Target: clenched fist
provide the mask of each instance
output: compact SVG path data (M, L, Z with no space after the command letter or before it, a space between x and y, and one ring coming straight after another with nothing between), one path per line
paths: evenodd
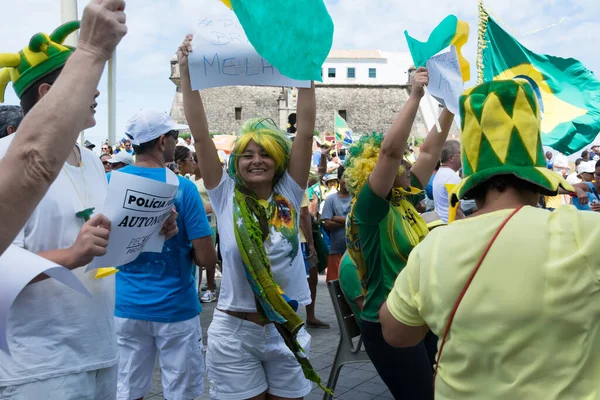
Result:
M121 0L92 0L84 10L81 22L79 39L77 51L86 51L95 55L105 61L111 57L116 47L127 32L125 9L125 1Z
M92 261L94 257L105 255L107 249L110 233L111 223L109 219L101 214L94 216L83 225L74 244L69 249L72 261L71 264L77 268L88 264Z

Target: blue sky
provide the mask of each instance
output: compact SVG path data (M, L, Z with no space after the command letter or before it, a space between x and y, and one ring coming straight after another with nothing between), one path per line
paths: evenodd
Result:
M118 48L117 63L117 138L121 137L126 120L139 108L153 108L169 112L176 87L168 79L170 72L170 60L180 42L203 10L223 6L218 0L128 0L127 8L129 32ZM413 37L424 40L433 27L449 14L453 13L471 25L471 36L464 52L472 65L472 75L475 76L477 0L422 0L411 2L388 0L325 0L335 24L334 49L377 49L387 51L408 51L403 33L406 28ZM536 52L580 59L590 70L600 74L600 60L595 33L600 31L600 9L594 0L490 0L485 3L491 14L525 45ZM50 32L60 24L60 2L56 0L19 0L4 8L0 40L0 52L15 52L22 48L37 31ZM99 87L101 94L97 111L98 126L86 131L86 138L97 144L107 137L107 112L106 79L104 76ZM17 104L18 100L9 84L6 99L6 104ZM80 16L87 1L78 1Z

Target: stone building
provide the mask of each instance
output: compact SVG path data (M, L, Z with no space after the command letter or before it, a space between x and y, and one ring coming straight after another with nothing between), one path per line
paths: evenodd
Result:
M324 83L316 83L317 112L316 129L321 133L332 132L334 127L334 113L338 112L346 121L355 134L387 131L409 96L411 72L410 58L403 53L385 53L377 51L347 51L333 50L323 67ZM271 118L285 130L290 120L295 121L296 101L297 89L282 87L238 86L205 89L201 91L211 133L232 134L238 133L242 124L247 119L260 116ZM410 135L416 138L424 137L434 122L434 115L428 102L424 100L421 104ZM177 86L170 115L180 123L185 123L180 86L178 61L174 58L171 62L171 81ZM458 132L455 126L450 135L456 136ZM392 70L405 72L391 74Z

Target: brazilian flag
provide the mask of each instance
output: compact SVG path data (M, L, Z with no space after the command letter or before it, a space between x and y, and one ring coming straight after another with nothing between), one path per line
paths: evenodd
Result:
M482 10L481 23L483 30L483 41L482 60L481 58L484 82L511 79L518 77L528 80L540 100L541 112L542 144L568 155L577 152L592 142L600 132L600 81L577 60L537 54L527 49L498 25L486 12Z

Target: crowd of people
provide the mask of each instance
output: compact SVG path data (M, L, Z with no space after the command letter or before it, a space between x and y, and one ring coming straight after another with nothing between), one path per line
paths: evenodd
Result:
M574 177L543 151L540 135L540 107L534 90L526 80L493 81L471 88L460 97L461 142L446 139L455 115L444 109L417 154L407 143L429 77L426 68L417 68L408 99L386 134L368 134L346 149L314 139L317 105L315 87L299 89L296 123L291 137L268 118L255 117L244 123L227 159L223 160L211 137L201 93L191 89L188 58L193 46L190 34L177 49L186 126L178 124L165 113L144 108L127 120L124 139L114 147L105 142L98 157L93 143L76 144L78 132L95 125L96 90L104 65L127 30L123 0L94 0L84 10L77 50L61 43L80 23L65 23L50 35L37 33L21 57L4 59L5 68L20 68L11 78L22 108L5 107L0 142L0 207L7 219L0 238L2 251L12 243L72 271L93 296L83 297L41 273L19 294L7 318L7 336L12 355L0 352L0 399L139 399L150 394L155 358L159 361L165 398L193 399L207 391L212 399L301 399L323 382L310 364L310 328L330 328L314 310L319 272L329 281L338 280L360 326L365 349L381 378L396 399L570 399L597 398L600 393L600 320L598 247L594 239L600 232L600 215L579 210L600 211L600 163L597 145L582 153ZM82 268L107 251L112 222L101 213L109 182L116 172L178 185L172 212L160 230L166 241L161 253L143 253L113 274L100 278ZM205 344L200 323L201 302L217 301ZM515 124L510 138L504 137L493 107L502 107ZM202 269L206 271L207 291L199 297ZM307 309L305 321L296 313L301 305ZM222 270L219 291L215 281L216 269ZM192 136L181 141L178 135L188 129ZM566 198L576 206L558 205ZM211 387L202 385L205 372Z

